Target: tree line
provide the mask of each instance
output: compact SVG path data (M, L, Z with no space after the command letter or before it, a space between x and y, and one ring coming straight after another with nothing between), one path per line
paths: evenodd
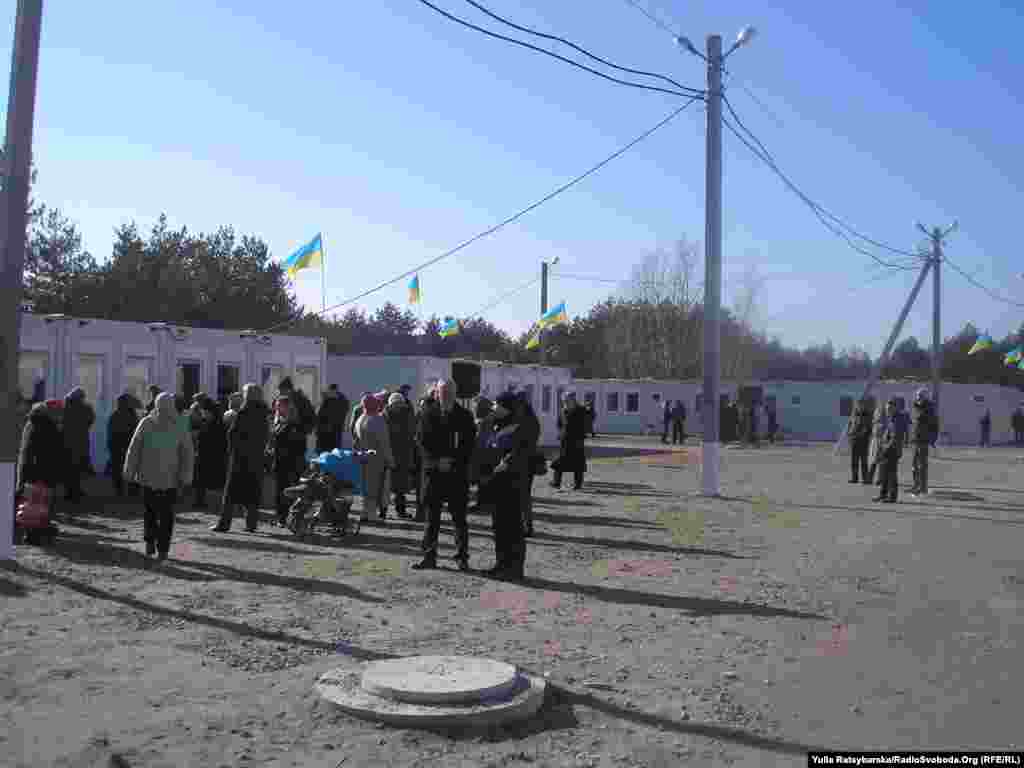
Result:
M514 338L482 317L463 321L460 334L443 339L438 332L447 318L434 315L421 322L413 312L388 302L371 314L353 308L330 319L302 312L287 276L262 239L223 227L210 234L171 228L163 215L145 237L132 222L115 229L110 259L100 262L85 249L77 226L58 210L33 203L30 207L24 282L25 298L35 312L138 322L163 321L196 327L262 330L283 325L277 333L325 337L331 354L392 354L474 358L515 363L541 363L568 367L579 378L693 379L702 376L703 295L694 271L699 263L699 247L683 239L670 250L647 255L633 270L632 277L570 324L545 332L543 349L526 349L530 333ZM763 280L753 270L744 275L735 305L722 311L721 342L722 376L728 380L783 380L824 381L862 379L868 375L873 361L862 348L836 350L830 342L796 350L756 329L756 311ZM949 381L1023 386L1024 372L1003 365L1003 355L1024 340L1024 325L983 352L967 356L979 332L969 324L943 343L942 377ZM896 346L882 375L888 378L929 378L932 354L911 336Z

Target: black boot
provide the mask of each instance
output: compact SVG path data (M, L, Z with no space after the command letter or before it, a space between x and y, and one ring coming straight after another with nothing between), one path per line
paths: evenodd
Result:
M422 561L412 566L413 570L431 570L437 568L436 555L426 555Z

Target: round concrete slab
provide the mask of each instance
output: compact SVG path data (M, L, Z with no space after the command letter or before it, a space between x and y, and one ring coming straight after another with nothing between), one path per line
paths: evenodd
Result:
M362 687L368 694L404 703L435 705L469 704L500 699L511 693L517 685L516 668L509 664L478 657L436 656L419 656L368 663L362 677Z
M513 688L502 695L467 704L448 704L434 705L396 701L367 691L362 684L363 672L347 666L338 668L320 676L314 688L321 697L352 716L401 727L438 728L458 728L490 726L527 718L535 714L542 707L546 691L546 682L541 678L531 677L516 669Z

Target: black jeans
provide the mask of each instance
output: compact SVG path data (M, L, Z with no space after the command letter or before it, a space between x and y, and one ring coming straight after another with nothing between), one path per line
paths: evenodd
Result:
M584 476L584 471L578 470L573 472L574 480L574 488L578 490L582 487ZM552 485L555 487L560 487L563 473L562 471L554 470L553 473Z
M662 442L667 444L670 430L673 428L670 422L665 422L664 424Z
M81 465L77 463L71 463L66 472L65 483L66 495L66 499L76 503L80 501L83 495L82 486L82 477L83 471Z
M916 492L926 494L928 489L928 466L929 444L925 442L914 443L913 464L913 486Z
M868 457L870 442L870 437L855 438L851 443L851 480L856 483L859 477L865 482L870 482L868 463Z
M176 489L160 490L145 488L143 498L145 510L144 519L144 539L147 544L155 544L157 551L165 556L169 552L174 520L174 506L177 500L177 493Z
M493 482L500 483L499 487L494 489L492 509L492 524L495 542L496 568L504 570L511 570L521 573L525 564L526 548L526 541L522 518L521 498L522 494L521 488L529 483L529 478L525 476L513 478L496 478Z
M685 422L681 421L677 421L673 423L672 438L672 443L675 444L684 442L685 426Z
M118 496L123 496L125 492L125 487L123 475L123 471L126 453L118 451L111 454L111 472L112 480L115 491Z
M883 457L879 461L878 468L881 478L881 487L879 493L879 497L886 498L891 501L896 501L898 497L898 479L899 455Z
M455 529L456 559L469 559L469 532L467 520L467 510L469 491L468 478L464 472L442 472L438 470L428 470L426 474L424 494L427 517L427 524L422 542L422 549L427 559L436 559L438 540L440 531L442 506L446 501ZM518 495L514 500L518 514L520 502ZM518 525L522 529L521 516L517 515Z

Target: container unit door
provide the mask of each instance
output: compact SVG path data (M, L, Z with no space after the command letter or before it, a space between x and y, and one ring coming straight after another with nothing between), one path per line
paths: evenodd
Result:
M193 397L202 391L202 363L198 360L178 360L175 393L183 398L190 404Z
M218 401L222 408L226 409L230 395L241 390L241 367L239 364L227 363L220 363L217 367L217 379L216 384L217 388L215 399Z
M95 414L95 421L90 432L90 456L93 468L98 472L104 472L109 458L107 447L107 428L109 418L112 412L111 395L107 390L106 374L106 357L102 355L80 354L77 361L76 382L85 391L87 402L93 407Z

